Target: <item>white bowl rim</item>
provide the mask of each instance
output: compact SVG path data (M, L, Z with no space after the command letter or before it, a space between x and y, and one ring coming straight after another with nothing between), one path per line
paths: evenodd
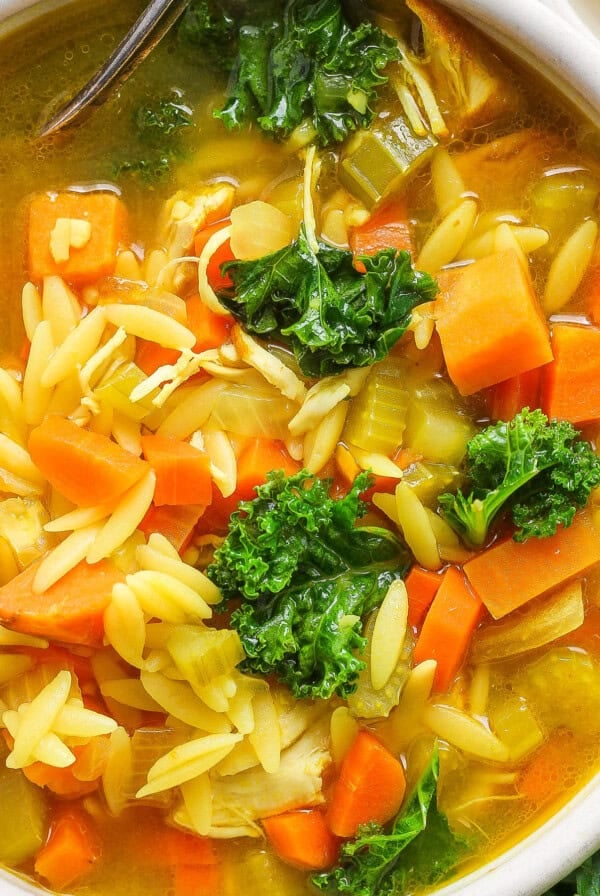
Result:
M558 5L552 0L440 0L458 11L495 40L535 67L600 128L600 46L584 28L578 29L579 19L574 13L563 19L556 10L561 6L568 12L568 0L562 0ZM438 896L540 896L600 846L600 771L567 803L553 816L519 843L467 876L436 890ZM36 5L46 12L76 0L0 0L0 24L10 27L21 23L23 13ZM0 896L35 896L47 891L0 868ZM0 33L3 37L7 28L0 27Z

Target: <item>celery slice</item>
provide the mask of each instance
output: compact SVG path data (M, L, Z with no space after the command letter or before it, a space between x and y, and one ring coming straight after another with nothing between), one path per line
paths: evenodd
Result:
M503 691L495 695L491 698L488 714L491 729L505 745L509 748L511 761L519 761L538 747L543 741L544 735L525 698Z
M205 687L221 676L231 674L237 664L241 662L245 656L239 636L234 630L202 629L190 626L178 626L167 640L167 648L177 667L195 689Z
M436 506L438 495L445 491L457 491L465 477L456 466L448 464L434 464L419 461L411 465L404 473L403 481L412 487L422 503L427 506L431 507Z
M421 137L415 136L404 117L400 116L389 120L380 119L374 123L371 129L358 132L350 142L347 150L341 161L339 175L341 183L370 209L384 197L396 191L429 159L438 141L430 134Z
M158 388L137 402L131 401L130 396L136 387L147 380L146 374L133 362L127 362L123 364L95 389L95 395L102 404L106 404L130 419L140 423L149 413L155 410L152 400L158 393Z
M46 817L48 805L42 790L29 782L21 771L5 768L5 752L0 755L0 805L3 809L0 813L0 861L10 866L18 865L35 854L44 843L47 830Z
M389 456L402 445L403 435L406 425L409 402L409 394L399 378L375 366L358 396L352 401L342 440L369 452L381 453Z

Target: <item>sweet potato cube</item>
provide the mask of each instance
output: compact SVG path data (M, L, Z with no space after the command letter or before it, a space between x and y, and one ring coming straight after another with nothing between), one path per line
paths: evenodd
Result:
M436 303L437 326L449 375L462 395L468 395L549 362L553 359L548 330L527 272L514 250L506 250L486 257L465 268L457 277L446 280L446 285Z
M114 272L118 249L126 241L126 211L122 202L115 194L107 192L83 192L65 191L58 193L41 193L34 196L31 201L29 211L28 248L28 269L30 278L37 281L48 275L58 275L74 285L89 283ZM72 240L64 254L56 251L56 234L69 224L65 229L72 234ZM81 228L81 221L90 223L89 238L85 239L86 229ZM84 239L76 239L79 231L83 231Z
M576 424L600 419L600 329L584 326L563 323L554 325L551 339L554 361L543 370L542 387L542 407L549 419L558 418Z

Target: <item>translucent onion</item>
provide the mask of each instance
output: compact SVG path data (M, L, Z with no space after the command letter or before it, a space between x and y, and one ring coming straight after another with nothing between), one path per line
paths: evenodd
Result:
M290 244L294 236L295 225L292 219L275 206L259 200L232 208L231 216L231 232L230 243L232 252L236 259L247 260L259 258L277 251Z
M238 435L285 440L289 435L288 424L299 408L295 403L284 397L278 390L269 387L259 388L241 383L231 383L221 392L217 405L213 408L212 417L219 428Z

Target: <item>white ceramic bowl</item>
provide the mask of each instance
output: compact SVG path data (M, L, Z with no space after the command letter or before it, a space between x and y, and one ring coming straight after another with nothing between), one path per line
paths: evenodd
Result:
M449 6L462 14L495 40L535 67L600 127L600 0L442 0ZM600 846L600 773L549 821L520 843L468 876L439 890L437 896L539 896ZM0 38L5 35L38 7L47 11L75 0L0 0ZM0 870L0 896L22 896L26 894L39 894L41 890Z

